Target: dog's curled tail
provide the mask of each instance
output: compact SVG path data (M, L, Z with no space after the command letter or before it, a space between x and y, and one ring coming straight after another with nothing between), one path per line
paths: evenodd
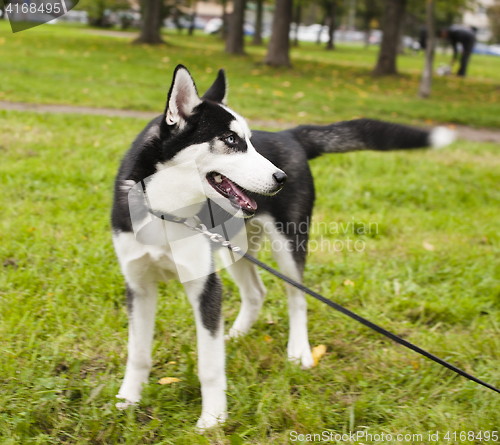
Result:
M444 127L437 127L429 131L422 129L370 119L359 119L357 120L345 121L325 126L316 126L306 125L297 127L291 130L294 136L301 144L306 152L309 160L317 157L324 153L342 153L360 150L372 150L383 151L403 149L411 149L427 147L440 148L449 144L455 140L455 132Z

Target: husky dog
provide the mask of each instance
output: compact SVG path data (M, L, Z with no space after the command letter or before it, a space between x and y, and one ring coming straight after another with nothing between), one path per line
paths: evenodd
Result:
M158 282L175 278L181 269L192 276L182 282L195 314L198 348L198 373L201 384L202 410L197 426L202 430L224 421L227 416L225 362L221 283L213 265L213 247L209 239L200 234L196 242L174 254L172 241L157 242L140 238L132 217L135 192L141 198L147 196L149 210L138 219L160 221L169 233L168 240L188 239L194 233L179 221L194 221L195 215L201 215L210 201L217 202L217 215L235 216L246 230L245 239L251 240L247 252L256 256L260 239L265 235L287 247L273 252L281 271L296 280L301 281L306 256L307 230L289 232L279 228L309 226L315 194L308 161L324 153L340 153L368 149L381 151L447 145L453 141L453 133L442 126L429 131L367 119L352 120L325 126L302 126L279 132L250 131L244 119L226 105L226 79L223 69L208 91L200 99L191 74L180 64L175 70L164 113L150 122L135 140L123 160L116 179L112 221L114 245L126 283L129 318L128 357L124 381L116 397L124 400L116 405L122 409L139 401L143 384L148 382L152 361L151 355ZM227 268L240 290L242 303L240 312L229 332L229 338L246 334L256 319L266 292L255 266L240 258ZM288 286L290 329L287 351L289 359L306 369L314 366L307 331L306 298L299 290ZM222 248L221 256L230 253Z

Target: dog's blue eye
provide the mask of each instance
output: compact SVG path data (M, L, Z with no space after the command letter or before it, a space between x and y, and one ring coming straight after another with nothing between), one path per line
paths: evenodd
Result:
M235 139L234 136L230 136L226 138L226 142L229 144L233 144L235 143Z

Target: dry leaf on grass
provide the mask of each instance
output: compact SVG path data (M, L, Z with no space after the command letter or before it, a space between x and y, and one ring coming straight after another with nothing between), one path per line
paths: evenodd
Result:
M434 251L435 249L434 245L431 244L425 241L424 240L423 245L424 249L430 251Z
M314 366L317 366L318 363L321 358L326 352L326 346L324 345L318 345L312 349L312 355L314 362Z
M161 378L158 382L159 384L164 385L173 383L180 382L180 379L171 377L163 377L165 378Z

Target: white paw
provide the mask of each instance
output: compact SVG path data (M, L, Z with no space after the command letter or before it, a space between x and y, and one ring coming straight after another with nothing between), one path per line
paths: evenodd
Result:
M118 395L114 396L119 399L123 399L126 401L122 402L119 402L115 404L116 408L120 410L124 410L130 406L133 406L138 404L138 401L133 401L129 400L122 396Z
M197 422L196 427L200 432L202 432L207 429L223 424L227 418L227 413L223 413L218 415L218 416L206 413L203 413Z
M229 334L225 336L226 340L239 338L245 335L245 332L243 332L233 327L229 330Z
M300 348L288 347L288 360L296 364L300 364L302 369L306 370L312 368L314 365L314 361L309 344L308 343Z

